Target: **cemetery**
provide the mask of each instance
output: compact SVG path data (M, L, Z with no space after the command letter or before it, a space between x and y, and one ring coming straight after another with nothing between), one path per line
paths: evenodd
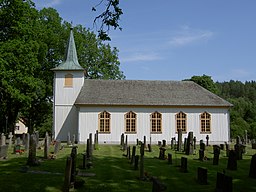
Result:
M148 191L156 192L165 191L221 191L225 192L256 191L256 149L254 149L254 141L241 142L240 136L232 142L219 145L209 145L210 138L196 142L192 132L188 133L186 138L174 138L170 141L162 140L152 146L149 138L144 137L142 141L138 139L133 143L130 144L125 134L120 135L120 144L115 145L101 144L98 143L98 133L90 134L86 144L76 144L69 134L67 136L68 142L61 142L57 140L52 140L46 132L45 138L39 138L36 131L33 135L26 134L20 138L16 138L12 134L6 135L2 134L0 145L1 152L0 169L1 178L0 183L0 191L47 191L51 192L70 191Z

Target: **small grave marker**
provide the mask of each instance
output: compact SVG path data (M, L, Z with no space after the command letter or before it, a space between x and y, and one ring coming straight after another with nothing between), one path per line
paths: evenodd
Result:
M197 180L199 184L204 185L208 184L207 179L207 169L200 167L198 167L197 174Z

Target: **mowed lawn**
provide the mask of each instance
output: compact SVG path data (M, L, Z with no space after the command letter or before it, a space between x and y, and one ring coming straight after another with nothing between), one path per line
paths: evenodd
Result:
M77 176L77 180L84 180L85 184L82 188L69 190L72 191L88 191L92 192L103 191L107 191L112 192L116 191L125 192L131 191L138 192L136 191L147 192L152 191L152 183L150 179L153 176L158 178L167 187L166 191L215 191L217 171L233 177L233 191L242 192L251 192L256 191L256 179L249 178L249 172L251 157L256 151L247 146L247 153L243 155L243 160L238 160L238 170L234 171L226 170L228 157L227 159L225 151L221 151L219 165L213 165L212 161L213 157L213 151L212 146L206 147L205 156L210 159L202 162L198 160L198 149L194 152L197 154L188 156L180 152L176 152L167 146L166 155L171 152L173 160L173 164L169 165L167 160L159 160L159 146L153 146L153 152L149 152L145 151L144 162L144 171L146 176L144 180L139 179L140 174L139 170L134 170L134 166L132 165L127 157L123 156L127 152L121 150L119 145L99 145L97 150L93 151L93 157L91 161L93 165L90 169L82 169L83 155L86 149L86 145L78 145L78 153L76 166L78 171L84 173L92 173L96 175L88 177ZM34 167L29 167L27 172L23 171L26 170L27 153L21 154L12 154L12 149L9 150L8 160L0 160L0 191L17 192L33 191L58 192L62 191L67 156L70 155L71 149L63 143L64 148L58 152L55 160L47 160L43 159L43 149L37 150L37 156L41 165ZM198 167L202 167L207 168L208 172L207 177L208 185L200 185L197 181L197 171ZM183 173L179 171L180 162L181 157L188 157L188 173ZM140 146L137 146L136 155L140 153ZM52 145L50 151L54 151Z

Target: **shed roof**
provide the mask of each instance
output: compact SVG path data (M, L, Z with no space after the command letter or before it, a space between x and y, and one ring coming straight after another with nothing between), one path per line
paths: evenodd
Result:
M131 105L140 106L186 106L229 107L233 106L230 103L195 83L191 81L157 81L135 80L88 80L88 79L84 81L84 85L81 90L76 100L75 105L106 105L117 106L124 105L133 106Z

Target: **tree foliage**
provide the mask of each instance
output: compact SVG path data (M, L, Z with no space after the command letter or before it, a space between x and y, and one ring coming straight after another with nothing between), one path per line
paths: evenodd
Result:
M28 0L0 0L0 7L0 82L0 132L4 130L7 122L8 131L13 131L15 123L20 117L32 133L35 128L51 131L51 126L52 104L52 96L53 74L50 70L58 65L63 61L65 54L65 47L66 47L71 25L62 19L56 10L52 8L45 8L39 11L35 9L33 1ZM88 70L88 78L119 79L125 78L122 71L119 70L118 49L112 48L107 44L102 43L94 34L80 25L74 27L75 29L75 38L78 50L78 56L80 64Z

